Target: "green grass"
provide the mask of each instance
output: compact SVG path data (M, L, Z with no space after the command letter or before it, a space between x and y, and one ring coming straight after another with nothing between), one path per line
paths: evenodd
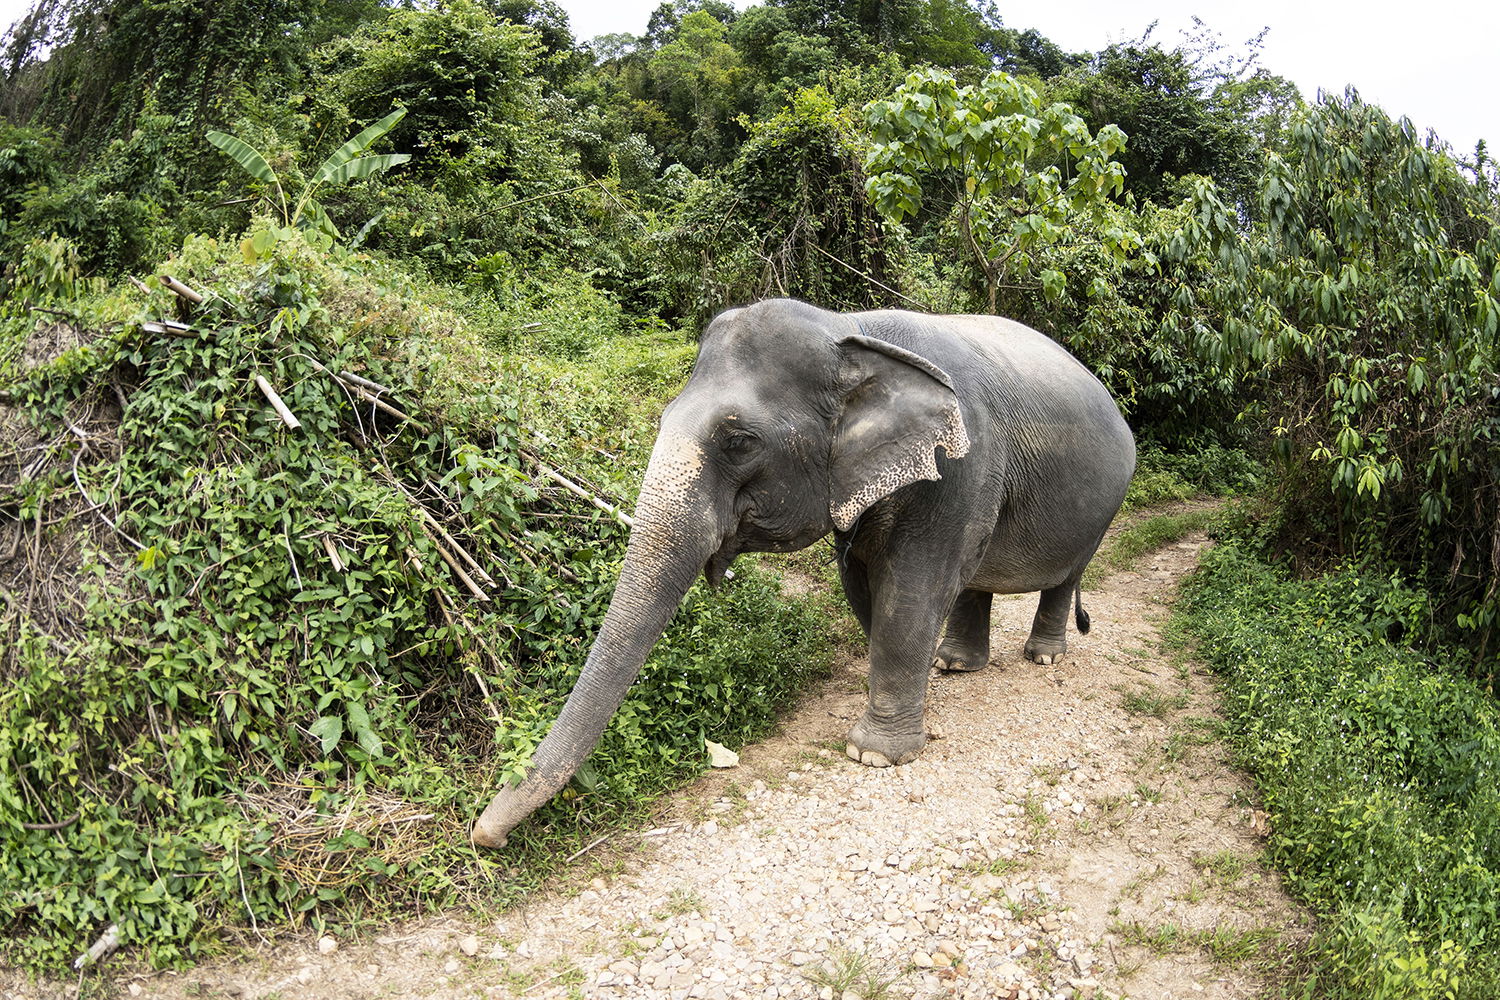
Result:
M1189 703L1189 695L1183 692L1172 693L1166 692L1151 684L1143 684L1133 689L1122 692L1121 705L1128 713L1135 715L1145 715L1160 719L1166 719Z
M892 971L882 967L879 960L866 952L836 946L826 964L806 974L807 979L814 987L831 989L833 997L842 997L849 991L866 1000L891 1000L900 995L896 988L906 974L900 969Z
M1145 949L1156 955L1161 956L1195 950L1200 951L1216 966L1223 968L1236 966L1259 957L1280 938L1279 932L1269 928L1240 929L1222 926L1204 930L1189 930L1171 922L1149 925L1136 921L1115 923L1110 929L1127 944Z
M1085 573L1083 584L1086 589L1092 587L1107 574L1132 568L1140 557L1175 542L1192 533L1204 530L1211 522L1216 512L1212 509L1200 509L1176 513L1157 514L1130 523L1100 548Z
M1472 682L1387 641L1382 619L1369 615L1371 583L1353 569L1315 580L1295 581L1257 562L1237 544L1225 543L1209 552L1189 596L1184 623L1222 679L1230 744L1257 782L1273 828L1267 852L1289 890L1316 910L1321 929L1310 947L1307 977L1320 997L1500 997L1500 705Z

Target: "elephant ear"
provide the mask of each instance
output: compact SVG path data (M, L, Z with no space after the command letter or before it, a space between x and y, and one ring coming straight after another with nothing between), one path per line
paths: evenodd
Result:
M835 421L830 460L830 514L838 530L849 530L862 512L878 500L915 481L941 479L935 463L935 448L942 446L950 459L965 456L970 442L949 376L924 358L896 346L861 335L849 335L838 341L843 363L839 383L845 387L841 409Z

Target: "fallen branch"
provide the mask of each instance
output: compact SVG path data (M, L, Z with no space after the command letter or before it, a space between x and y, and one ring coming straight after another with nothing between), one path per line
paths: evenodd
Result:
M285 425L290 429L295 430L300 429L300 423L277 393L263 376L257 374L254 381Z
M571 855L565 860L564 864L570 864L594 848L614 836L613 832L599 837L580 850Z
M336 374L315 360L309 359L317 370L333 378L347 389L369 402L377 408L399 419L410 423L425 434L430 430L425 424L381 399L373 392L362 384L370 381L360 378L345 378L346 373ZM379 386L376 391L389 391Z
M497 725L503 724L503 718L493 704L490 689L482 674L470 664L466 663L465 668L475 680L481 691L482 697L485 705ZM447 600L441 591L437 591L439 607L445 620L455 632L459 631L458 626L449 612ZM485 648L493 658L493 653L476 630L472 634ZM415 561L415 555L408 550L411 558Z
M586 500L599 509L611 515L620 523L628 528L633 528L634 524L633 519L614 506L591 493L575 482L569 479L528 453L527 455L545 477L550 479L581 498Z
M484 569L443 527L429 511L408 494L408 498L415 504L420 515L430 528L436 531L444 543L463 559L473 573L490 586L497 586L496 582Z
M38 831L55 831L63 829L78 821L81 816L81 811L75 811L72 815L62 820L46 823L20 823L23 829Z
M169 274L161 274L159 278L163 285L180 297L194 304L201 304L205 298L199 293L188 287Z
M84 966L96 963L119 947L119 929L117 924L111 924L94 944L85 952L77 957L72 964L75 970L81 970Z
M437 552L470 591L477 600L486 602L490 600L489 596L468 574L451 553L437 540L429 538Z

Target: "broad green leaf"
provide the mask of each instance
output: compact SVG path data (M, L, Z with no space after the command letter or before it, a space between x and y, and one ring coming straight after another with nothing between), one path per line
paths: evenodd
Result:
M320 740L322 756L326 757L330 756L343 736L344 730L344 723L341 717L335 716L322 716L309 729L312 735Z
M392 129L407 113L405 108L399 108L378 121L368 126L348 141L324 161L315 173L311 183L315 187L331 179L334 172L340 167L366 151L373 143Z
M407 162L411 159L410 154L396 153L365 156L350 160L328 172L326 182L332 184L340 184L355 179L367 177Z
M232 158L256 179L265 183L279 185L277 176L260 152L233 135L211 130L206 136L207 140Z

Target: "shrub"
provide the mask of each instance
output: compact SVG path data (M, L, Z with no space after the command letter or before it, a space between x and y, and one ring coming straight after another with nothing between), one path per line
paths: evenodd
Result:
M1320 912L1325 929L1313 946L1315 973L1330 995L1353 997L1481 997L1500 992L1500 799L1500 708L1473 683L1391 642L1423 617L1425 597L1393 580L1372 579L1352 568L1312 581L1296 581L1255 561L1239 543L1211 549L1190 594L1186 624L1224 680L1226 709L1239 758L1257 779L1272 825L1270 852L1290 889Z
M196 332L182 337L148 332L142 320L171 314L178 301L163 291L119 294L99 306L109 321L50 363L0 369L8 404L0 416L30 426L44 462L0 491L10 517L49 528L26 544L53 565L21 567L53 583L18 591L0 621L0 958L55 969L112 923L155 964L177 964L215 949L218 929L243 922L326 925L414 906L505 903L532 884L590 828L640 809L643 798L704 764L703 737L736 745L769 725L773 710L830 657L815 609L780 596L774 579L751 564L722 592L693 591L577 781L519 834L507 856L476 855L467 842L467 823L500 782L522 767L572 685L607 602L625 536L619 524L534 474L538 453L580 479L607 464L618 481L639 476L649 442L634 421L602 422L627 406L601 375L589 401L519 394L546 376L484 347L490 336L453 307L464 301L345 250L322 254L293 234L257 241L264 222L242 243L194 239L164 268L212 294L187 316ZM37 251L18 285L28 302L68 306L67 254ZM495 578L478 602L445 568L428 517L439 521ZM381 381L422 427L377 412L313 365ZM256 374L273 384L302 426L288 432L255 387ZM30 337L18 295L4 299L0 338ZM603 443L610 457L570 464Z
M1439 624L1468 636L1462 647L1476 674L1493 679L1500 611L1500 256L1500 219L1492 190L1468 176L1440 149L1421 142L1409 121L1396 121L1352 93L1326 98L1293 126L1286 157L1272 155L1259 185L1258 223L1248 228L1211 185L1201 185L1168 257L1212 253L1220 263L1182 304L1203 357L1216 369L1255 381L1260 402L1248 413L1274 442L1276 491L1295 545L1315 561L1351 555L1384 560L1435 594Z

